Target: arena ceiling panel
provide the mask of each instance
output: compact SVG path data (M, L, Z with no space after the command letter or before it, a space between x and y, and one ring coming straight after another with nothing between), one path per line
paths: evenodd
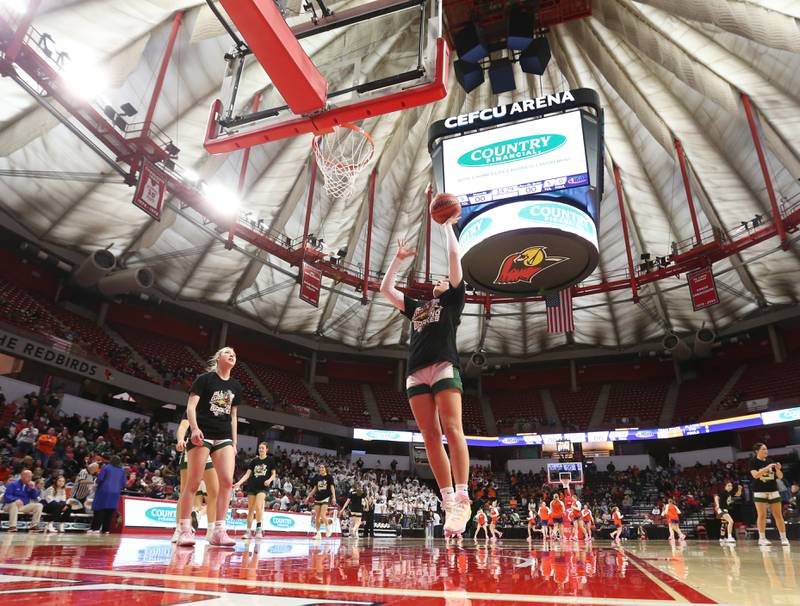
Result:
M599 91L606 117L606 185L600 222L601 259L593 278L625 270L626 259L612 165L620 169L634 257L669 255L672 242L691 239L693 231L673 139L680 139L685 150L701 229L735 229L758 214L769 220L770 204L740 95L749 97L759 119L767 161L779 203L792 204L800 195L800 1L594 0L592 17L553 26L547 33L554 55L543 78L517 73L517 91L494 96L486 85L467 96L453 78L448 97L437 103L368 119L360 125L372 133L376 148L373 165L378 170L370 269L386 270L399 237L424 248L427 186L431 181L431 164L427 149L428 124L448 116L568 88L587 87ZM279 332L316 335L362 349L402 346L409 336L405 320L373 293L370 305L362 306L351 286L323 290L318 310L299 300L297 285L288 280L298 270L251 247L227 251L219 234L173 206L157 224L130 203L133 192L87 147L7 78L0 79L0 168L0 208L43 241L85 253L107 246L129 265L156 257L156 287L166 299L198 301L228 307ZM237 187L243 152L209 157L202 145L210 106L218 93L230 40L202 1L46 0L34 27L50 34L60 48L105 66L111 82L107 97L115 107L127 102L144 112L167 41L174 9L187 10L154 119L180 150L180 165L192 168L207 181ZM666 331L692 332L705 323L721 330L760 309L796 303L800 258L794 244L782 251L773 239L717 264L721 303L693 313L684 275L644 287L640 304L633 303L628 290L576 298L574 343L615 348L662 337ZM292 239L303 235L312 135L303 135L251 149L241 206ZM547 335L543 303L495 305L487 322L479 305L467 305L458 344L466 354L481 346L491 353L525 357L566 345L565 335ZM366 240L367 172L350 198L330 201L318 185L309 229L333 251L347 247L349 263L364 262ZM13 170L86 171L108 174L106 183L26 179L7 175ZM321 35L310 54L316 64L330 64L353 40L342 40L333 32ZM263 86L256 69L246 68L238 99L244 107ZM444 236L433 226L430 270L439 275L445 271ZM289 22L304 21L297 0L287 4ZM406 272L425 269L422 254ZM330 2L334 10L358 3ZM398 39L397 32L384 31L385 40Z

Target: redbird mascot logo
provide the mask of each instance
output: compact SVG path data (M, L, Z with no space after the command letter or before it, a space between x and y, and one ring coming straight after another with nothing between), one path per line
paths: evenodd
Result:
M538 246L533 246L516 253L512 253L505 258L495 279L493 284L511 284L519 282L526 282L531 283L534 277L539 273L562 262L569 260L569 257L553 256L547 256L546 247Z

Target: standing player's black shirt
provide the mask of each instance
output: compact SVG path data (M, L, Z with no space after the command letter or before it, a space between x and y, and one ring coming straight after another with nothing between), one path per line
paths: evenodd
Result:
M196 412L197 423L205 438L211 440L232 439L231 417L234 408L238 405L241 398L242 388L241 384L234 379L222 380L216 372L210 372L198 376L191 387L190 392L199 396Z
M251 473L247 483L247 492L253 494L260 491L262 492L267 490L265 483L271 476L272 472L276 467L274 460L270 455L262 459L256 456L249 462L248 467Z
M315 501L320 502L330 498L331 496L331 489L333 488L334 484L333 480L330 474L324 476L317 474L311 478L312 489L316 487L316 491L314 495Z
M363 507L364 493L351 489L348 494L348 497L350 501L350 507L351 513L363 513Z
M441 362L450 362L455 368L459 368L459 358L456 343L456 332L465 303L465 283L463 279L457 287L452 286L438 298L425 302L421 302L404 295L404 315L410 320L412 329L407 374L412 374L420 369Z
M774 468L773 468L770 473L766 474L759 479L751 477L751 492L777 492L778 488ZM762 461L755 457L752 457L750 463L750 467L751 471L758 471L771 464L773 461L769 458Z

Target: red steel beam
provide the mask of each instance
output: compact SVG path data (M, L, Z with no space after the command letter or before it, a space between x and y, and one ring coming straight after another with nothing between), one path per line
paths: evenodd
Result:
M446 97L449 77L449 49L443 38L438 38L437 43L437 56L434 80L428 84L386 95L382 97L351 103L311 116L297 118L239 132L220 136L218 124L223 105L217 100L212 105L204 146L207 151L212 154L226 153L241 149L307 133L323 132L341 124L355 122L374 116L385 114L438 101Z
M681 141L676 137L674 141L682 175L685 190L687 198L688 206L692 222L695 238L695 244L701 244L702 240L699 228L696 212L694 207L692 191L685 160L685 156Z
M315 188L316 177L318 169L314 155L311 153L311 168L309 188L307 200L307 204L302 243L302 250L305 251L307 245L311 214L312 205Z
M244 149L240 171L237 191L239 196L243 195L246 178L251 148ZM234 215L229 231L226 246L227 250L232 248L238 222ZM258 92L254 97L250 107L252 112L257 110L262 98L262 92Z
M774 223L782 245L786 243L786 232L782 220L776 197L758 132L748 94L742 93L741 96L753 140L766 186L772 211Z
M368 213L367 235L362 290L362 303L367 305L368 299L370 264L370 260L373 220L373 214L377 174L377 167L375 167L370 176L370 184L368 204L369 204Z
M178 11L174 15L170 33L150 100L143 124L141 136L145 138L149 137L151 127L154 113L156 109L176 40L182 21L184 15L184 11Z
M4 46L5 60L12 64L16 59L24 44L24 40L41 3L41 0L30 0L25 12L17 26L12 39Z
M634 302L638 302L639 298L637 288L636 279L630 247L630 243L624 205L620 173L618 167L614 164L613 170L616 186L621 221L629 271L629 282Z
M431 224L430 207L432 200L432 187L430 184L426 192L427 196L427 201L425 213L426 219L426 237L425 260L425 281L430 283L430 256L431 234Z
M328 82L313 63L282 16L274 0L219 0L255 56L279 91L289 107L296 114L300 115L324 109L327 100Z

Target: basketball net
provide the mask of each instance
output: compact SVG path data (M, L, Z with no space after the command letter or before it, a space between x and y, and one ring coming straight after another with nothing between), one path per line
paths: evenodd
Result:
M324 178L324 187L330 198L342 198L349 197L353 192L357 176L372 159L374 152L374 143L369 133L354 124L343 124L334 128L332 132L319 134L314 137L312 144L312 148L318 167Z
M570 485L571 481L568 479L560 479L560 483L562 486L565 492L569 492L570 490Z

